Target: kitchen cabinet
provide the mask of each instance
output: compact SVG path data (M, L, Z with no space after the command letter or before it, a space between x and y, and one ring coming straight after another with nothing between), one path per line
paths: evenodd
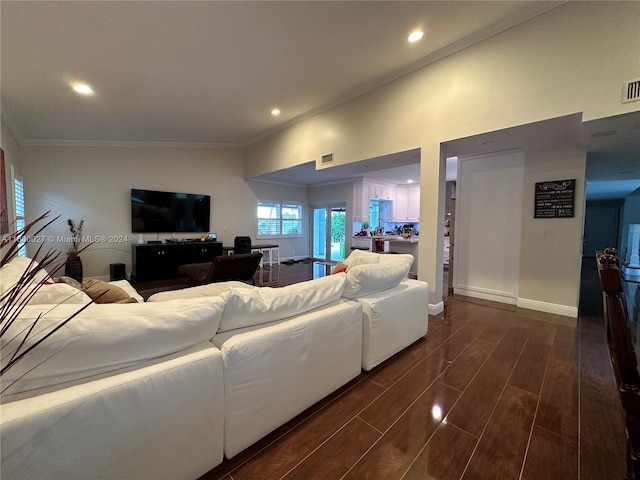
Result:
M369 202L368 191L365 187L363 180L359 179L354 182L353 194L353 221L361 222L369 220Z
M420 187L409 187L408 190L408 198L407 213L408 221L419 222L420 218Z
M394 188L386 185L371 183L365 183L367 190L369 198L372 199L393 200L394 194Z
M412 186L399 186L396 191L395 200L393 203L393 220L396 222L418 222L420 214L420 187Z

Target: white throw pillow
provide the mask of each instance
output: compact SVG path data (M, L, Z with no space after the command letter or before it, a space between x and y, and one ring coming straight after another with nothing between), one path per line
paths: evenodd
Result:
M365 264L379 263L380 259L380 254L359 250L353 250L350 254L342 263L349 267Z
M16 256L9 262L0 268L0 296L15 285L23 274L29 269L30 265L32 270L38 267L38 262L25 257ZM48 276L47 272L43 268L35 273L34 277L30 283L40 283L46 280Z
M28 305L45 304L87 304L91 302L91 298L84 292L64 283L56 283L42 285L29 301Z
M341 297L345 284L346 276L343 272L321 278L279 288L263 287L250 289L242 288L232 288L221 295L225 302L225 307L219 328L220 332L266 323L291 317L322 306L337 300Z
M380 257L379 263L362 264L347 268L346 277L346 281L343 296L347 298L356 298L380 292L397 286L408 273L413 261L413 255L379 254L372 254Z
M13 382L7 394L55 385L132 366L184 350L209 341L216 333L224 307L221 297L210 297L169 301L160 303L94 304L87 307L31 352L2 376L2 388ZM79 310L78 305L59 305L49 309L34 305L28 305L0 340L3 352L12 352L16 343L21 341L22 335L39 315L43 314L25 347L30 346L65 319Z

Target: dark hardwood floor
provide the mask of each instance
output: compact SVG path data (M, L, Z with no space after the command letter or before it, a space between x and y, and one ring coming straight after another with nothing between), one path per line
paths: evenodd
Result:
M601 325L601 297L593 259L584 262L579 320L576 328L566 318L468 298L448 296L443 314L430 317L428 335L371 372L366 372L237 456L204 475L201 480L384 479L424 480L428 479L549 480L620 480L624 474L625 430ZM280 286L324 275L327 267L309 263L289 266L282 265L262 274L259 284Z

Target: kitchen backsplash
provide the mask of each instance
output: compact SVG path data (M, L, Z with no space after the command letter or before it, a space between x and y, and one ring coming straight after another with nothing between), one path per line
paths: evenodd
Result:
M413 225L415 235L419 235L419 222L406 223L398 222L384 222L383 230L382 234L391 234L389 235L397 234L401 234L402 230L405 225ZM353 230L354 234L358 234L362 229L362 222L353 222ZM370 233L375 226L373 228L369 228Z

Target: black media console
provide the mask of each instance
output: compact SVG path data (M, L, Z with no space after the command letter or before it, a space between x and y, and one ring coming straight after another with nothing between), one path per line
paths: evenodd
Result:
M182 242L158 244L142 244L132 245L132 279L138 282L176 278L182 276L178 271L178 267L183 264L211 262L215 256L222 255L223 251L221 242L205 241L197 241L193 242Z

